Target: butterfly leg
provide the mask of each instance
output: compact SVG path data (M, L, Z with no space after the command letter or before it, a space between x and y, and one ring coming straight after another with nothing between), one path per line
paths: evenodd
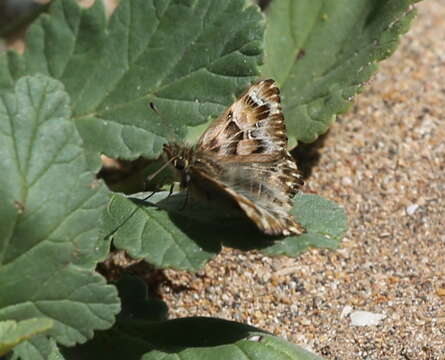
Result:
M186 187L186 195L184 203L180 210L181 210L181 211L185 209L189 199L189 187Z
M141 200L144 201L145 201L152 197L152 196L159 191L156 190L154 191L150 194Z
M169 195L168 193L167 199L171 197L172 194L174 189L174 184L172 183L169 190Z

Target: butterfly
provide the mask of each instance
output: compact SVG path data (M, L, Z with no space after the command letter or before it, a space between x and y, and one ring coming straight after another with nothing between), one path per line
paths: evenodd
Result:
M261 231L268 235L285 236L304 233L303 228L289 212L292 207L291 199L297 192L302 183L301 176L294 160L287 150L287 138L284 118L281 109L279 89L273 80L267 79L252 85L206 129L195 145L186 146L174 143L166 144L164 150L169 162L177 172L180 178L181 188L189 188L192 193L209 198L217 194L228 199L246 214Z

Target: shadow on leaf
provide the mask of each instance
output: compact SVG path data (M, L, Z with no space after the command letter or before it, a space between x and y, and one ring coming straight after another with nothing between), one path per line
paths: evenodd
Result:
M143 281L136 277L127 276L119 281L117 285L122 303L122 309L113 328L106 331L97 332L94 338L85 344L63 349L63 354L67 360L72 359L81 359L85 360L101 358L105 356L109 359L127 359L132 360L140 359L144 355L156 353L177 353L190 348L206 348L231 344L248 337L253 333L263 332L254 327L239 323L215 318L199 317L193 317L170 320L155 320L164 318L168 309L164 303L163 308L155 307L160 312L153 317L153 311L149 311L153 304L154 299L149 296L148 291Z
M313 142L308 144L300 142L296 148L291 151L292 156L296 159L299 168L305 181L309 179L312 175L313 170L318 164L321 158L320 150L324 147L325 142L329 132L317 137L317 140Z
M226 246L242 250L256 249L270 255L280 255L297 256L310 247L319 247L336 248L341 240L347 228L346 214L342 208L327 200L313 194L297 194L291 213L308 232L301 235L282 238L271 237L260 232L249 218L239 210L235 211L219 206L217 202L210 204L188 201L184 209L185 194L179 193L168 197L166 192L154 194L148 201L145 193L134 194L131 198L117 195L111 199L105 218L105 228L112 237L117 249L126 250L131 257L142 258L159 268L172 268L196 271L200 269L208 260L219 252L222 246Z
M208 205L187 200L185 193L177 193L158 202L156 205L168 212L170 220L177 226L189 237L199 244L212 242L216 242L222 245L242 250L260 249L271 246L280 237L272 237L260 232L250 219L238 209L230 209L223 207Z

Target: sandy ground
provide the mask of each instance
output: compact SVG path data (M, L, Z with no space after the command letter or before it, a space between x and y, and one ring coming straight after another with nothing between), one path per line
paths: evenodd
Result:
M419 14L395 55L381 64L380 70L363 93L357 99L355 106L333 126L320 150L320 160L307 181L305 191L317 193L342 205L347 211L350 221L350 228L339 251L312 250L295 259L283 257L269 258L257 253L247 253L226 249L196 275L169 270L166 275L174 284L190 286L188 290L178 292L165 284L160 290L170 307L172 317L201 315L218 317L245 322L272 332L330 359L445 359L445 232L444 228L445 160L445 1L423 1L418 6ZM378 325L357 327L351 325L351 318L341 313L349 307L386 315Z

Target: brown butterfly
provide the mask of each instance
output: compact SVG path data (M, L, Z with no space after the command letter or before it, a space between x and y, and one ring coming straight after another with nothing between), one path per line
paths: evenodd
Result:
M302 182L296 163L287 150L287 140L285 124L280 104L279 90L274 81L269 79L254 84L245 92L217 119L207 129L194 146L183 146L176 144L166 144L164 149L169 161L179 173L182 188L190 187L191 192L208 198L218 194L238 206L256 225L264 233L270 235L282 235L299 234L305 231L289 213L292 207L291 199L296 193Z

